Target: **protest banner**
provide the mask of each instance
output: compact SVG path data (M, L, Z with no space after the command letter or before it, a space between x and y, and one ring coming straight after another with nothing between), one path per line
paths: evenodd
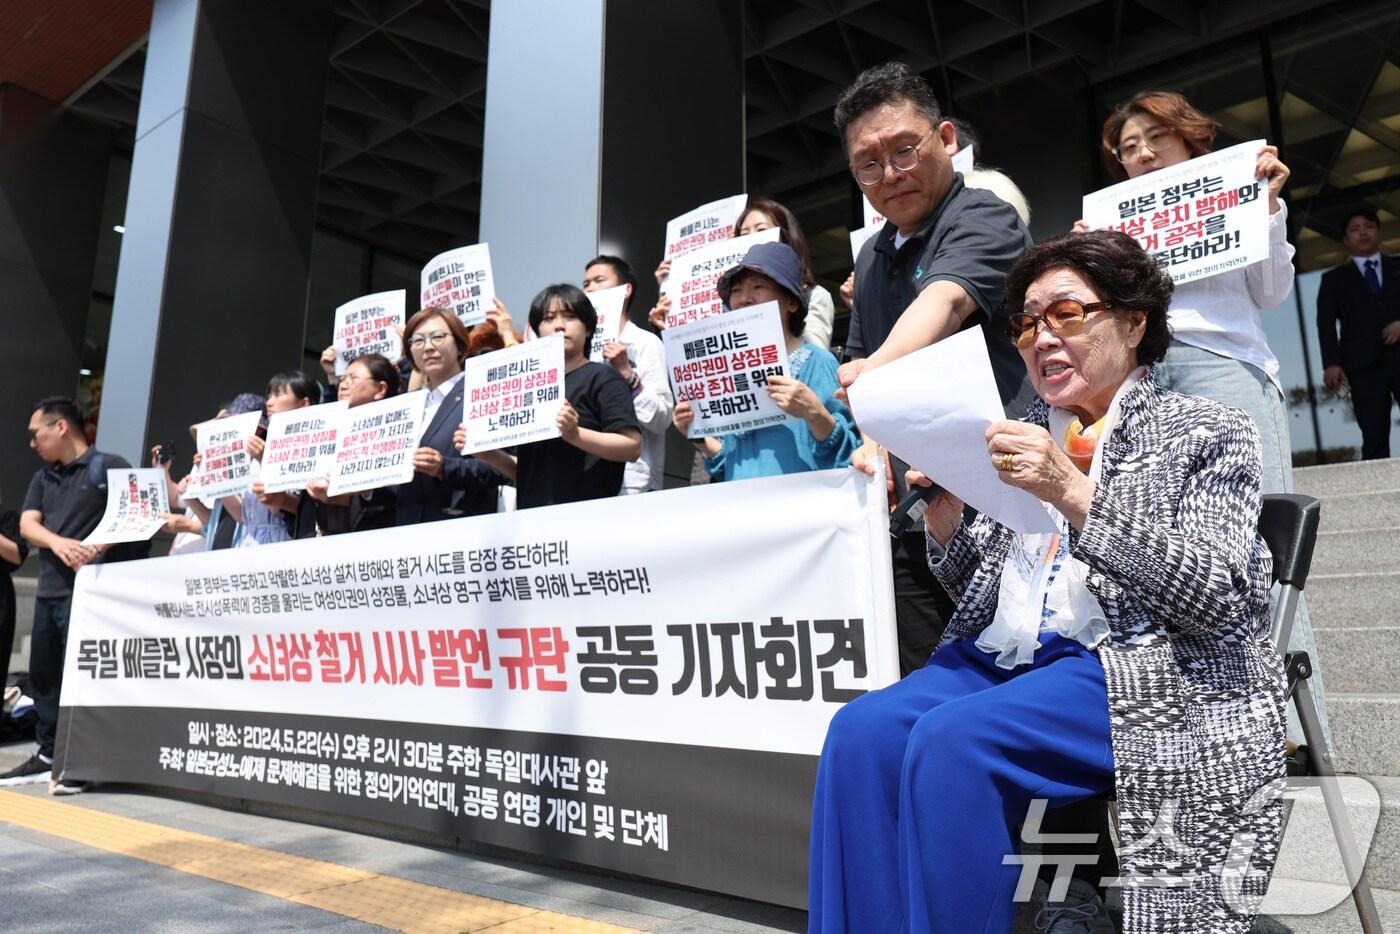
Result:
M448 251L436 256L423 267L420 279L420 291L421 307L449 307L467 327L473 326L485 320L487 308L491 307L495 293L488 243L481 243Z
M1083 219L1090 228L1119 230L1135 238L1178 285L1267 259L1269 251L1267 186L1255 178L1256 158L1265 141L1255 140L1194 158L1100 190L1083 197Z
M679 326L720 314L724 309L715 287L719 276L740 262L751 247L759 243L776 242L780 239L781 231L775 227L748 235L720 241L685 254L674 261L662 290L672 299L666 318L667 328Z
M602 349L608 342L617 340L621 329L622 320L625 315L624 307L626 302L628 286L622 285L587 293L597 316L597 322L590 350L590 358L598 362L603 362Z
M348 404L344 402L332 402L270 415L260 478L266 493L305 489L309 480L329 478L335 466L338 431Z
M787 352L776 300L663 331L668 373L677 403L689 401L695 416L687 435L691 439L720 436L783 422L789 417L768 394L765 388L767 378L774 375L789 376Z
M409 482L414 476L412 454L419 447L427 389L360 405L342 413L337 435L335 459L328 490L330 496Z
M704 889L795 906L805 905L808 826L817 761L829 720L846 701L898 680L885 481L845 469L668 491L235 550L83 568L75 587L61 705L68 728L59 746L65 778L150 785L348 815ZM676 534L702 515L705 534Z
M201 463L194 469L186 494L187 498L196 497L211 501L227 495L240 495L247 491L253 481L254 463L246 450L246 441L255 434L263 417L262 411L255 411L200 423L196 427L196 441Z
M335 371L338 376L343 375L350 362L363 354L379 353L395 363L402 358L402 339L397 329L405 324L406 291L402 289L362 296L336 308L333 332L333 341L336 354Z
M107 473L107 500L104 513L96 528L81 541L86 545L112 544L147 541L162 528L166 521L161 514L170 512L166 473L162 468L108 468Z
M564 402L564 340L562 334L555 334L466 360L463 387L464 423L467 437L463 453L468 454L559 437L556 418Z
M747 202L747 195L739 194L701 205L667 222L663 257L673 259L706 245L731 238L737 221Z

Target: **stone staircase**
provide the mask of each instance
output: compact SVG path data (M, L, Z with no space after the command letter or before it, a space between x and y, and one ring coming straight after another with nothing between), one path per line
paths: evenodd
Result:
M1322 501L1320 534L1306 591L1320 658L1315 660L1323 673L1337 771L1363 777L1376 791L1361 786L1348 791L1347 802L1354 830L1371 838L1366 869L1386 930L1400 931L1400 459L1304 468L1294 471L1295 489ZM1344 877L1321 797L1310 791L1293 804L1288 835L1275 874L1276 884L1304 892L1332 891L1343 899L1347 889L1334 884ZM1361 928L1349 896L1334 909L1322 915L1276 917L1298 933L1360 932Z

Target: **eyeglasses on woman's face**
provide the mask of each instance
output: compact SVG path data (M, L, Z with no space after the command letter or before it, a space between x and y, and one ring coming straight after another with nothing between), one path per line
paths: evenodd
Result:
M1068 337L1079 333L1083 328L1087 315L1110 309L1111 304L1102 301L1085 304L1073 299L1060 299L1051 303L1039 315L1023 311L1011 314L1005 331L1018 348L1027 349L1034 343L1039 326L1043 323L1048 330L1061 337Z
M408 342L410 349L415 352L421 351L428 346L438 348L448 343L453 338L449 331L435 331L427 334L415 334Z

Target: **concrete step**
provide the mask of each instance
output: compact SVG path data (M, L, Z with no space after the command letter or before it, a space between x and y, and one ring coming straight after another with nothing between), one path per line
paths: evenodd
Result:
M13 578L16 595L16 624L14 640L12 644L9 672L28 671L30 637L33 626L34 596L36 592L37 582L35 578L26 576Z
M1329 692L1367 692L1395 687L1400 677L1400 626L1354 627L1325 628L1314 624L1314 630L1324 682Z
M1258 917L1249 934L1361 934L1362 930L1349 887L1342 885L1288 879L1275 873L1263 904L1264 914ZM1400 891L1373 887L1372 893L1384 931L1400 931ZM1318 913L1315 908L1320 905L1332 905L1330 909ZM1307 914L1296 914L1300 910L1306 910Z
M1326 699L1331 733L1335 750L1334 764L1337 771L1356 775L1400 776L1400 693L1349 693L1328 690Z
M1390 572L1400 568L1400 527L1381 528L1373 527L1366 530L1319 532L1311 572L1319 574L1355 574L1377 572Z
M1400 888L1400 778L1344 776L1337 781L1348 810L1352 832L1361 853L1365 856L1366 875L1373 887ZM1281 878L1342 884L1346 879L1339 851L1320 788L1311 787L1291 792L1286 828L1275 872Z
M1388 573L1334 574L1312 574L1308 579L1305 592L1314 629L1349 627L1380 627L1400 625L1400 570Z
M1320 531L1334 532L1380 528L1400 528L1400 489L1387 489L1370 492L1329 495L1322 496L1322 505Z
M1400 459L1380 460L1300 468L1293 471L1293 483L1296 492L1321 498L1342 494L1366 493L1381 490L1400 489Z

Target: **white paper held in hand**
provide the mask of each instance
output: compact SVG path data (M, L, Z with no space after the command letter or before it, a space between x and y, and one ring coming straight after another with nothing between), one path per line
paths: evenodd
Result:
M982 328L970 328L928 347L862 374L847 391L853 414L862 431L965 502L1017 532L1055 532L1046 504L1027 492L1002 482L987 452L986 429L993 422L1005 419Z

